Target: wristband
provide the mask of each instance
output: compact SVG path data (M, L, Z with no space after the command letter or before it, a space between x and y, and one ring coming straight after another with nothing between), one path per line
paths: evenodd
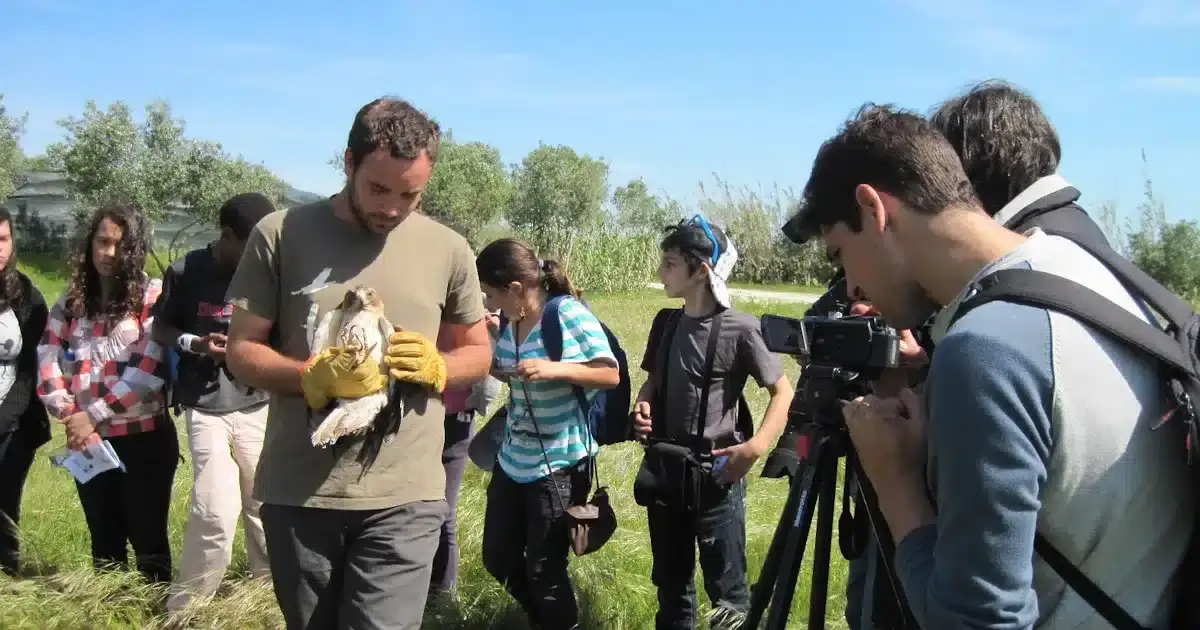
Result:
M190 353L194 353L192 346L193 342L199 338L199 336L189 333L182 333L178 338L177 343L180 349Z

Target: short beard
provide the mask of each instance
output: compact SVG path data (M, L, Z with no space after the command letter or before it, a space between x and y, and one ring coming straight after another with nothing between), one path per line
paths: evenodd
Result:
M357 168L352 172L347 189L347 202L351 213L355 220L365 232L371 233L373 232L368 223L365 213L358 203L355 192L355 187L357 176Z

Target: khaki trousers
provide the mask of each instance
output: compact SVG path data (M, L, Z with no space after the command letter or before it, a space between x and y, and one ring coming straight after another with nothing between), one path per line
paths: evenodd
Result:
M240 515L243 523L250 573L253 578L268 577L270 572L262 523L259 516L260 503L252 498L254 477L263 443L268 407L267 402L242 410L217 414L191 409L185 414L193 466L193 491L177 581L172 585L166 608L171 611L182 609L194 599L211 597L216 591L231 561L237 522Z

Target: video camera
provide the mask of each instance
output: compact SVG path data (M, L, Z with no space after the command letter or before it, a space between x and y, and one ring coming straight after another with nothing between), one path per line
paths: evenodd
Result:
M815 423L840 426L842 422L838 401L851 399L868 393L868 383L878 378L885 369L896 366L899 360L900 336L878 316L848 316L850 301L845 290L845 278L840 276L832 281L830 290L815 302L801 319L768 314L761 317L761 329L765 344L770 351L796 357L804 368L796 387L797 394L789 410L787 426L765 463L761 475L766 478L793 477L799 467L800 457L797 447L805 428Z

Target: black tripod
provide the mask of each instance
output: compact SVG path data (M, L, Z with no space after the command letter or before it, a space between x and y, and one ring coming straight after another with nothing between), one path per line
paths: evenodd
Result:
M891 563L894 547L878 508L875 494L860 469L835 394L856 377L831 367L809 366L805 371L805 382L800 388L806 406L814 411L801 442L802 467L799 475L792 478L788 498L771 543L758 581L753 587L750 607L744 628L758 629L765 611L767 615L766 630L785 630L814 515L817 519L815 553L809 603L808 630L823 629L825 624L831 545L839 459L846 457L845 499L847 503L856 485L862 496L858 505L865 513L879 547L879 556L884 565L891 598L894 602L891 627L912 630L919 628L903 596ZM850 557L865 550L865 529L852 526L845 511L840 525L843 554ZM873 579L868 582L866 599L876 601ZM871 628L872 619L861 619L860 628Z

